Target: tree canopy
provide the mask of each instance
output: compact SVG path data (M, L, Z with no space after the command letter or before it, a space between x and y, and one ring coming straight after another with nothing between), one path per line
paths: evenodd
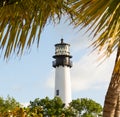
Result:
M47 97L44 99L40 99L38 98L33 101L33 103L31 100L29 107L31 111L31 112L35 112L35 109L40 115L40 113L44 115L42 116L52 116L54 115L56 117L61 117L63 115L66 117L71 117L78 116L78 115L82 117L93 117L98 115L101 114L102 110L102 106L91 99L83 98L75 100L72 100L72 101L67 108L65 105L59 97L55 97L54 99L50 99Z
M30 102L29 106L25 107L24 107L21 105L13 98L8 97L7 99L0 98L0 116L8 117L10 116L30 117L42 117L46 116L51 117L74 117L78 116L83 117L93 117L99 115L102 111L102 106L91 99L83 98L75 100L72 101L69 106L66 107L65 105L59 97L54 97L56 98L51 99L47 97L43 99L36 98L34 101L30 101Z
M16 107L20 107L20 103L15 100L15 99L8 96L6 99L2 99L4 98L0 97L0 115L3 114L8 113L6 112L13 111Z
M82 98L80 99L72 100L72 103L71 101L70 106L74 108L76 110L77 110L78 115L80 115L82 117L92 117L100 115L102 111L102 106L91 99L86 98Z

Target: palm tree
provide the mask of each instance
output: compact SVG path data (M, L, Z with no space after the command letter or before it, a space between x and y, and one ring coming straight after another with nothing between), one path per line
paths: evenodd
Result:
M72 23L74 23L75 27L82 26L82 28L87 27L93 34L93 36L95 40L92 45L93 45L94 49L98 49L98 51L102 51L103 55L102 57L108 57L116 50L117 50L117 54L114 68L111 80L106 96L104 106L103 117L118 117L118 115L120 111L119 105L120 101L120 96L119 98L120 92L120 38L120 1L118 0L4 0L0 1L0 48L5 58L9 58L12 53L19 55L21 55L24 51L25 50L30 48L34 42L36 40L39 45L40 35L46 24L50 21L55 22L53 23L59 22L63 14L68 14L68 16L72 16L68 19L72 19Z
M82 26L82 28L87 27L93 34L95 39L97 35L98 36L96 40L92 44L95 49L99 48L98 49L98 51L102 51L103 55L102 57L109 57L116 49L117 51L117 52L115 64L114 69L112 75L111 81L106 95L104 104L103 117L119 117L120 115L120 72L120 1L118 0L76 0L76 2L73 0L71 11L73 11L73 9L76 13L74 17L75 26L83 25Z
M109 116L112 117L119 117L120 115L120 47L119 45L117 52L117 54L114 68L111 79L111 82L110 82L108 90L106 96L104 108L104 113L105 117Z

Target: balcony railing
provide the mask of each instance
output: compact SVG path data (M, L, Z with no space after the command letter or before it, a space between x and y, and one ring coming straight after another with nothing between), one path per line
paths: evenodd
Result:
M72 61L68 60L63 59L65 60L56 60L52 62L53 67L60 66L60 65L63 66L67 66L72 67L73 64Z

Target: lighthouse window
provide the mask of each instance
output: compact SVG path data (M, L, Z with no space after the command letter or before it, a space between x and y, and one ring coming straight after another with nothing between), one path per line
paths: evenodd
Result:
M60 95L59 94L59 90L56 90L56 96Z

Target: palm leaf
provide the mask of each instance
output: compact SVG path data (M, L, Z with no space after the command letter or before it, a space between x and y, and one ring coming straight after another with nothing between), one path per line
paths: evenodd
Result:
M94 48L99 48L99 51L104 50L105 54L109 56L118 46L119 48L120 38L120 1L118 0L75 0L71 0L72 4L73 3L70 9L71 9L71 13L72 11L76 12L75 16L74 17L73 24L74 22L76 27L79 27L77 26L82 25L82 28L87 27L89 31L91 31L92 34L93 32L94 38L98 38L93 43ZM98 36L99 33L99 38Z
M9 0L9 3L5 3L2 7L3 2L0 2L0 47L5 58L9 58L13 53L16 53L18 55L22 55L22 54L26 48L28 49L31 47L35 40L37 40L38 44L36 45L39 45L40 35L47 22L52 22L56 23L60 21L62 14L63 14L67 12L67 3L63 0L40 0Z
M8 5L9 5L20 2L22 0L0 0L0 7L2 7Z

